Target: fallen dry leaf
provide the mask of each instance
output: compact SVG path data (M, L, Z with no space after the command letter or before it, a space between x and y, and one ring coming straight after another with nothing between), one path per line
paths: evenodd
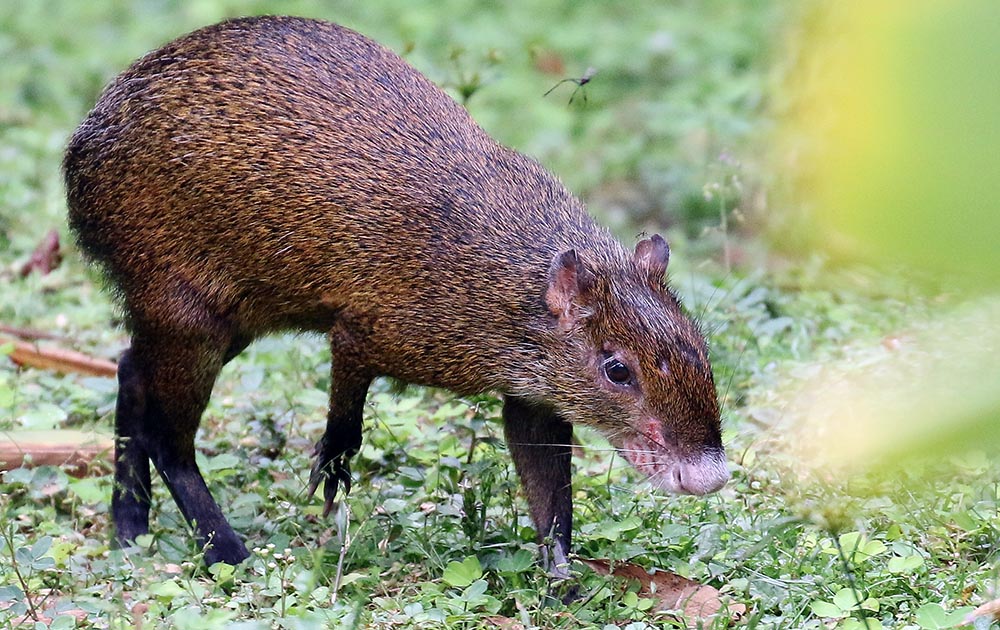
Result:
M639 596L654 599L657 603L655 610L679 610L690 620L705 620L718 614L723 605L719 591L711 586L702 584L667 571L656 570L651 574L639 565L625 562L616 562L606 559L577 559L590 567L597 573L637 581L640 585ZM744 604L729 604L727 608L730 615L734 618L738 618L747 612Z
M20 467L29 459L32 466L50 465L63 467L69 475L84 476L89 473L104 474L110 469L113 449L113 441L111 437L82 431L61 429L57 430L8 432L0 433L0 470L8 470Z
M18 628L32 628L42 624L44 628L52 624L56 618L66 616L73 617L80 625L87 620L87 614L84 610L77 608L56 610L56 603L52 597L52 593L43 590L29 597L34 604L34 617L28 614L9 620L12 625L3 627ZM6 611L13 602L6 602L0 605L0 611Z
M39 243L29 259L19 270L20 277L26 277L33 271L37 271L42 275L46 275L54 269L60 264L62 259L59 242L59 236L57 231L54 229L49 231L46 235Z
M972 624L979 618L987 617L994 621L1000 621L1000 599L995 599L978 607L965 618L963 624Z
M142 602L138 602L133 606L131 611L133 623L133 628L137 630L142 630L143 626L143 618L149 607L148 603Z
M549 50L541 49L536 52L534 58L534 63L536 70L549 75L563 75L566 73L564 59L556 52Z
M502 616L489 616L484 619L493 627L501 628L503 630L525 630L525 626L521 622L511 618Z

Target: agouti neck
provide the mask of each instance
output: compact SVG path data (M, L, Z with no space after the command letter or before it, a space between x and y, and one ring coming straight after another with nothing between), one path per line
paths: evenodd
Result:
M410 360L394 362L392 375L409 382L432 384L465 394L488 390L516 393L531 399L547 399L557 387L551 376L564 367L556 359L565 355L561 348L566 342L545 302L549 266L556 253L573 248L604 267L625 266L628 254L612 236L592 222L579 201L569 195L553 177L535 172L535 164L506 165L497 171L522 174L519 183L492 183L474 190L502 191L494 196L479 194L449 198L438 212L448 220L445 226L431 227L421 236L408 235L411 245L397 252L394 285L402 292L394 301L417 305L406 318L398 318L396 312L383 312L377 325L388 331L398 326L398 334L385 335L388 344L406 338L405 347L382 348L381 356L407 356ZM529 198L535 206L528 212L519 208ZM525 187L523 197L516 191Z

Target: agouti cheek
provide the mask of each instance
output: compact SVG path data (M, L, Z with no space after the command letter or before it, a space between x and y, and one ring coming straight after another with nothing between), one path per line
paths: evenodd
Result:
M658 420L654 418L643 418L636 427L637 432L652 440L659 441L662 429L662 423Z
M667 446L673 446L674 440L672 431L665 429L664 423L660 419L653 417L647 417L640 423L640 431L650 439L657 443Z

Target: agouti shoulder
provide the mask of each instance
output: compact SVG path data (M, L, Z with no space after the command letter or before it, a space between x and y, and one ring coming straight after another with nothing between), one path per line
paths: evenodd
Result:
M303 18L266 17L232 20L191 33L141 58L112 82L69 142L64 164L70 223L84 252L103 267L122 303L133 342L120 368L115 521L123 541L146 530L150 457L166 479L187 518L196 522L201 540L213 546L208 558L237 562L246 552L206 490L193 461L193 434L219 368L255 338L278 330L314 330L329 333L334 366L330 421L320 446L312 486L324 480L328 507L339 481L349 484L348 460L361 441L361 403L371 379L385 375L462 392L494 390L504 395L507 438L541 532L569 541L569 423L596 425L646 476L667 489L699 493L714 490L728 477L722 456L717 403L704 341L663 282L669 251L659 236L641 241L632 253L592 221L580 202L534 161L491 140L460 106L395 54L349 29Z

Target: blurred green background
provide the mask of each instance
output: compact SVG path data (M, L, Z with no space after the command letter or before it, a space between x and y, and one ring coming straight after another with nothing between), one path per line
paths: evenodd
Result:
M459 100L464 100L478 122L501 141L531 155L557 173L605 219L630 237L641 229L683 224L693 233L718 221L718 206L703 195L705 182L723 180L750 137L759 131L765 103L766 51L782 13L766 1L748 12L729 2L638 3L614 6L601 2L544 1L527 4L446 0L439 2L176 1L152 0L86 2L42 0L0 3L0 179L0 244L19 256L29 250L48 224L62 226L62 193L56 167L64 140L95 100L103 85L141 54L183 33L230 16L267 13L299 14L328 19L352 27L397 51ZM599 72L570 106L574 85L568 83L542 97L558 80L582 76L591 66ZM726 150L734 155L730 161L719 161Z

